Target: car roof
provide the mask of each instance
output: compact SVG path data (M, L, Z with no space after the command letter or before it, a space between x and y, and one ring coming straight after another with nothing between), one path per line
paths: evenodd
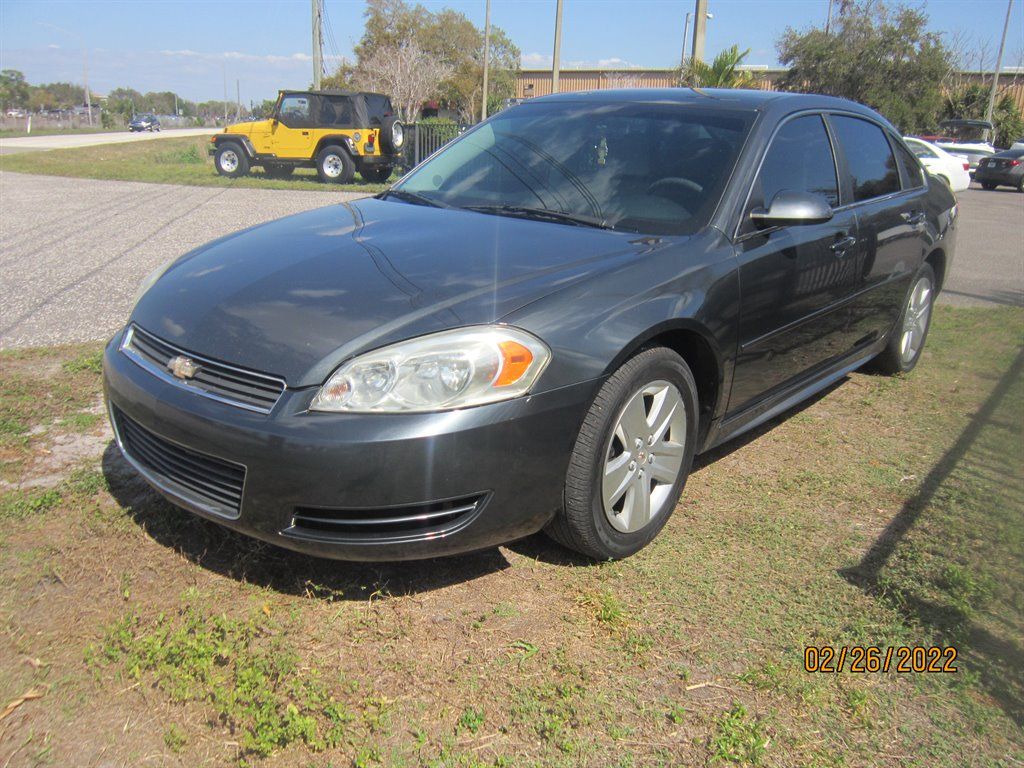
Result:
M283 89L279 93L291 95L315 95L338 96L345 96L349 97L358 96L386 96L382 94L374 92L352 91L337 89L330 89L317 91L311 90L295 90Z
M713 106L777 113L780 115L807 109L840 110L859 113L889 125L887 121L871 109L854 101L826 95L745 89L679 87L675 88L650 88L606 89L568 92L532 98L523 103L566 103L575 102L598 103L654 103Z

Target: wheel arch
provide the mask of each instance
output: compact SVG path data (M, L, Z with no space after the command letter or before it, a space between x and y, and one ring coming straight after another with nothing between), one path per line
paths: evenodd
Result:
M941 248L936 248L925 257L924 262L930 264L936 276L937 286L938 290L942 290L946 276L947 261L945 251Z
M230 143L235 143L240 145L250 161L255 159L256 153L249 137L243 134L216 134L213 139L214 146L219 149L223 144Z
M678 319L664 322L651 327L628 343L606 369L605 375L609 375L643 349L655 346L664 346L679 354L691 369L698 391L700 422L699 434L701 442L707 434L713 419L718 415L724 389L724 360L718 345L710 331L695 320Z
M347 152L354 162L358 156L353 147L351 138L343 134L336 134L322 137L319 139L312 153L311 159L315 159L317 156L325 147L333 144L339 146Z

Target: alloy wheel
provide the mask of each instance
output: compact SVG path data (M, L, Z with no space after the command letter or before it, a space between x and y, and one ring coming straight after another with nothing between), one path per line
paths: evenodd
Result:
M238 169L238 156L233 150L227 150L221 154L220 163L222 170L228 173L232 173Z
M903 363L907 364L916 358L923 345L928 326L933 292L931 280L926 276L922 276L918 280L910 294L904 316L903 330L900 350Z
M630 397L618 416L605 455L602 479L602 499L605 515L615 529L624 533L636 533L664 513L673 488L680 475L685 455L686 427L686 409L681 395L676 386L667 381L657 380L642 387Z
M336 178L341 175L343 168L343 161L337 154L331 154L323 159L323 171L325 175L331 178Z

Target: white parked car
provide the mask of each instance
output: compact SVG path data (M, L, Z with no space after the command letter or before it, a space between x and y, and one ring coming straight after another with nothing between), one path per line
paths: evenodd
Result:
M928 172L942 180L955 192L966 190L970 186L971 178L969 171L971 165L966 157L956 155L936 145L914 137L904 137L906 144L921 161Z

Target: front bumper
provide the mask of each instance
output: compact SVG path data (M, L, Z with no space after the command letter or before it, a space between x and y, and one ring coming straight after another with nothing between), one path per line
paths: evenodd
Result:
M156 489L182 507L248 535L298 551L330 558L374 561L416 559L479 550L517 539L540 530L560 507L567 464L581 422L600 381L588 382L535 396L458 411L424 414L331 414L306 411L316 389L286 390L270 414L251 412L210 399L155 377L119 351L120 333L108 344L104 357L105 393L109 409L170 444L244 467L244 484L237 516L218 514L179 487L165 482L118 435L118 443L128 459ZM449 529L402 530L359 528L357 533L302 529L296 514L337 510L375 520L397 509L439 509L444 500L477 499L475 510Z

